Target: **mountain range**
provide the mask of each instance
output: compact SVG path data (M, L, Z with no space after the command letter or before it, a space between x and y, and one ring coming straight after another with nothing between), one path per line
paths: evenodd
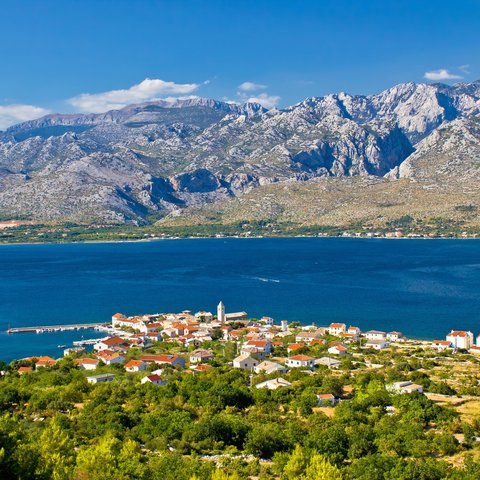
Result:
M288 108L267 110L256 103L237 104L201 98L143 103L100 114L54 114L13 126L0 133L0 217L5 219L108 224L143 224L154 220L167 222L176 219L204 221L216 212L243 211L238 205L251 205L243 214L254 218L261 209L258 205L267 194L278 200L271 212L265 205L264 217L275 216L280 204L290 220L306 221L301 211L301 191L308 192L309 206L316 206L309 214L309 223L321 217L322 204L331 213L348 205L350 209L368 209L375 203L388 203L389 195L408 203L413 198L426 199L432 190L448 192L452 202L476 202L478 198L478 177L480 166L480 81L453 85L404 83L374 95L352 95L341 93L309 98ZM345 196L345 190L360 192L357 196ZM327 194L329 190L338 192L338 196ZM368 186L375 185L374 192Z

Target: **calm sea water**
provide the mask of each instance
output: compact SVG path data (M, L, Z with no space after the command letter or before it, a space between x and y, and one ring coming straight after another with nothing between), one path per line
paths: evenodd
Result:
M8 360L34 354L61 355L58 344L68 344L82 336L99 337L97 332L66 332L55 334L4 334L8 324L14 326L109 321L113 313L134 314L206 309L214 312L219 299L223 300L228 311L246 310L251 316L269 315L277 320L286 319L321 325L336 321L357 325L364 329L399 330L410 336L425 338L443 337L451 328L470 329L476 333L480 332L480 240L411 240L281 238L277 239L216 239L170 240L145 243L0 246L0 359Z

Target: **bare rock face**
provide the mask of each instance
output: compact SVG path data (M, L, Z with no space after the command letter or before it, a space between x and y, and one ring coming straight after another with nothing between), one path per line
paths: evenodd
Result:
M452 85L403 83L376 95L365 96L342 93L310 98L285 109L267 111L258 104L237 105L201 98L185 100L148 102L100 114L51 115L14 126L0 134L0 216L45 220L124 223L142 223L152 213L167 215L189 206L197 206L248 193L260 186L272 183L305 181L318 177L343 177L430 178L438 180L478 176L480 82Z

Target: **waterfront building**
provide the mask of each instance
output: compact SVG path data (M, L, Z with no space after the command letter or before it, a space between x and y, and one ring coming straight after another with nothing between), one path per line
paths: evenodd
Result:
M446 336L446 340L450 342L455 349L469 349L473 344L473 333L469 331L457 331L453 330Z
M369 331L365 333L365 337L369 340L385 340L386 338L386 333L382 331L372 330Z
M365 345L366 348L371 348L377 350L382 350L389 347L389 343L384 339L378 339L372 338L374 339L368 339Z
M331 323L328 328L328 332L329 334L334 336L338 336L342 333L346 333L346 325L343 323Z
M450 341L446 340L433 340L431 346L431 347L439 352L452 348L452 345Z

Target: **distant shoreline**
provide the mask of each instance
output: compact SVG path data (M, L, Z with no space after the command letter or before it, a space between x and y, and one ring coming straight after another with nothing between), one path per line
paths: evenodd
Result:
M394 237L380 236L372 237L349 235L281 235L249 236L241 236L228 235L224 236L211 236L163 237L133 239L103 240L92 240L72 241L58 242L60 241L18 242L0 242L0 247L5 246L57 245L94 244L112 244L135 243L147 243L161 241L188 240L206 240L247 239L297 239L301 238L316 239L333 239L366 240L427 240L480 240L479 236L462 236L458 237L450 236L444 236L424 237L426 236L412 237L405 236L399 237Z

